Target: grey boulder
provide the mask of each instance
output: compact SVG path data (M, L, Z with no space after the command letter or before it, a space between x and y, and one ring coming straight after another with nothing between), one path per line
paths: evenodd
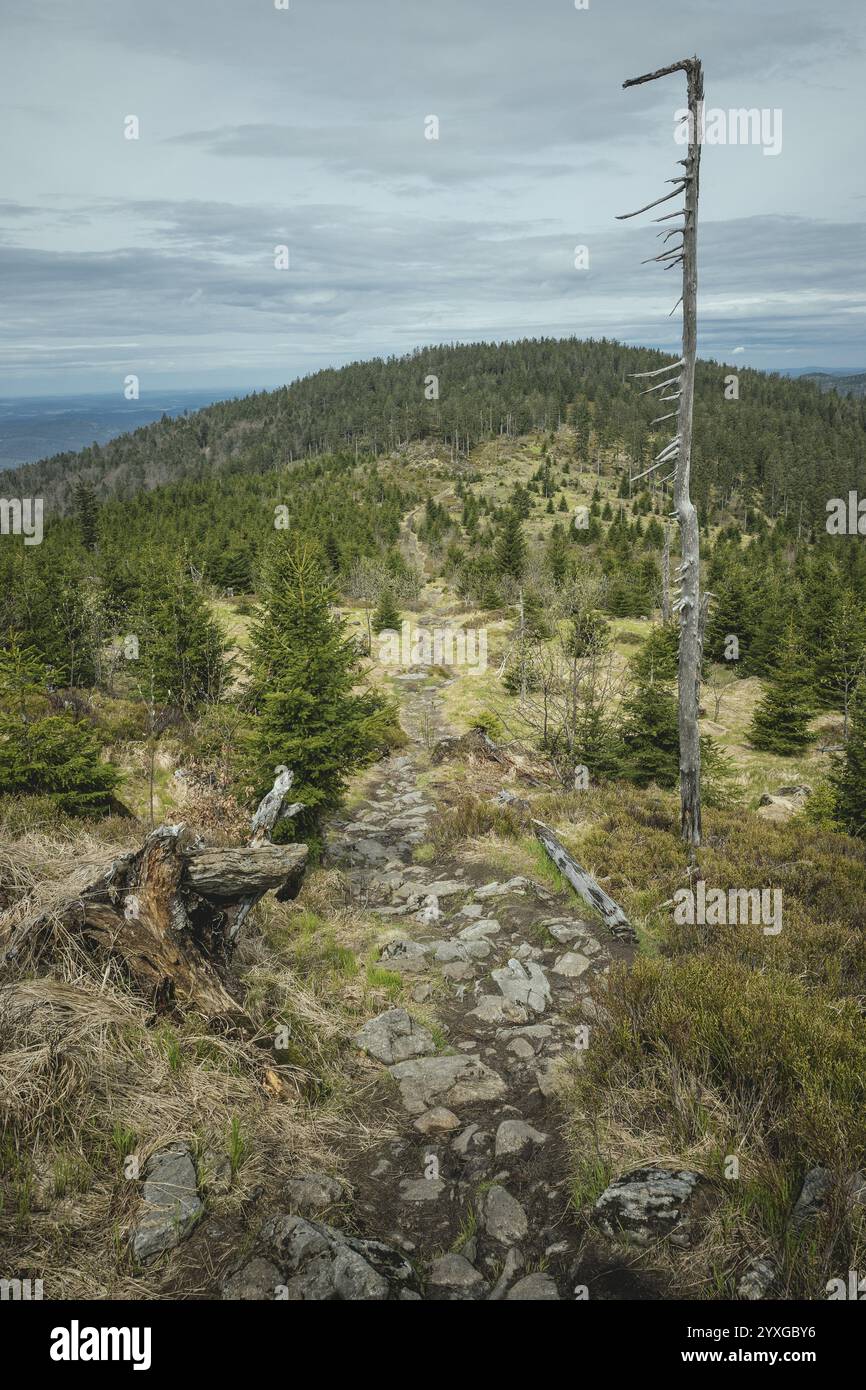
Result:
M650 1167L635 1170L616 1179L597 1199L594 1210L597 1222L605 1234L641 1246L645 1246L667 1237L674 1245L688 1247L695 1241L697 1221L708 1205L711 1186L704 1176L694 1171Z
M284 1301L383 1301L401 1299L417 1291L415 1273L403 1256L382 1242L351 1237L329 1226L293 1215L280 1215L270 1220L262 1230L263 1252L227 1280L223 1287L223 1298L238 1297L231 1291L245 1285L253 1289L256 1276L260 1281L263 1265L274 1265L280 1274L274 1297Z

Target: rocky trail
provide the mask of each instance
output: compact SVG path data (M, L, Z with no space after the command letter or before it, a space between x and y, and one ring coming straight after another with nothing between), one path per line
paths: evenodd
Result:
M352 1120L333 1172L291 1166L262 1210L263 1188L250 1192L243 1224L210 1215L199 1198L202 1167L186 1144L172 1144L152 1155L145 1171L133 1242L134 1255L143 1265L188 1238L187 1258L227 1300L507 1301L652 1300L675 1297L669 1258L649 1263L640 1256L663 1246L675 1255L693 1246L720 1193L707 1174L653 1160L616 1177L596 1196L574 1194L567 1077L584 1055L604 1001L597 986L615 962L630 962L636 947L588 916L577 896L550 875L503 874L501 862L484 862L484 838L457 842L438 833L434 817L454 806L457 765L445 766L457 742L475 799L513 800L509 773L452 736L441 711L444 683L422 670L401 673L401 718L409 743L358 778L348 807L327 829L324 866L338 870L341 887L366 920L377 917L377 995L398 1001L358 1022L342 1041ZM774 1296L782 1257L764 1249L746 1252L738 1269L737 1298L753 1300ZM788 1234L808 1229L831 1199L833 1177L824 1167L808 1171L788 1223ZM862 1203L866 1180L861 1170L849 1176L849 1201ZM227 1157L216 1154L215 1177L226 1184ZM605 1168L601 1156L590 1152L587 1167Z
M381 951L382 965L404 977L411 997L436 1023L426 1028L401 1007L388 1009L362 1026L354 1041L363 1054L392 1077L399 1137L380 1150L365 1153L350 1172L356 1223L373 1237L405 1255L421 1277L427 1299L573 1299L580 1262L556 1090L556 1068L565 1055L586 1046L589 1000L579 1015L575 1006L587 995L590 980L629 950L579 915L577 905L522 876L493 881L478 863L413 863L413 849L429 838L427 828L437 802L417 785L431 729L437 737L446 734L437 697L422 688L423 676L405 678L404 724L414 738L408 750L380 764L366 782L363 801L329 830L328 862L341 866L356 901L394 927Z

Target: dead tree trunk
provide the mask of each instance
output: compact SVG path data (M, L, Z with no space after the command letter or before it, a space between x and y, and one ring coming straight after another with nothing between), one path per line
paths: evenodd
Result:
M602 917L608 930L619 939L627 941L636 941L636 934L621 908L601 887L596 881L567 851L548 826L537 820L532 820L533 828L537 838L555 865L587 905L597 911Z
M280 897L294 897L300 887L308 852L306 845L274 845L267 838L276 819L297 808L282 808L292 777L280 768L277 781L253 818L254 837L251 845L239 848L208 848L183 825L161 826L148 835L141 849L115 860L108 870L77 898L14 929L0 951L0 966L35 965L75 943L108 970L113 968L162 1015L187 1008L204 1016L212 1030L252 1032L252 1026L239 1001L241 992L229 968L240 925L254 903L274 888Z
M662 583L662 620L666 623L670 621L671 613L670 584L670 526L666 523L664 532Z
M701 658L700 612L699 528L697 512L689 494L697 333L697 234L700 154L703 111L703 75L700 61L694 57L623 83L624 87L640 85L678 71L686 72L688 99L688 151L683 174L670 181L676 185L673 191L634 213L623 215L629 218L682 194L684 208L656 219L663 222L674 216L682 216L682 223L660 234L666 243L671 236L681 235L682 242L648 259L664 263L666 268L681 262L683 322L681 359L670 367L635 375L649 378L675 373L646 389L650 392L672 387L671 394L661 396L660 401L677 401L676 408L651 423L677 417L677 433L662 450L647 473L673 462L675 516L679 522L682 560L679 571L680 595L674 606L680 618L679 669L679 711L681 835L693 847L701 842L700 737L698 720Z

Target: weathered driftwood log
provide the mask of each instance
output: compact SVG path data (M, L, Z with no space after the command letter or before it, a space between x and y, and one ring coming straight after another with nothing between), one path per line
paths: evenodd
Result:
M533 826L536 836L555 865L587 905L599 912L611 934L621 940L636 941L636 934L620 906L607 894L590 874L569 854L550 828L539 820L533 820Z
M274 845L267 840L244 848L208 848L183 825L163 826L150 833L140 850L123 856L77 898L14 929L0 955L0 965L26 961L38 966L39 961L76 943L108 969L113 967L162 1014L183 1006L203 1014L212 1028L253 1030L239 1002L240 990L228 968L241 922L264 893L277 887L283 896L294 896L299 888L308 852L306 845ZM271 824L279 818L284 799L281 794ZM263 837L270 827L260 822Z

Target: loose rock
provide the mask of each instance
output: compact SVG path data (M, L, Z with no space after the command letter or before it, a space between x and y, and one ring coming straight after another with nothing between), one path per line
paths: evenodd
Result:
M133 1237L133 1254L138 1261L145 1264L164 1251L175 1247L188 1235L203 1209L197 1190L196 1171L188 1147L177 1142L157 1152L148 1160L142 1191L142 1204L138 1222Z
M436 1044L430 1031L419 1024L402 1008L392 1008L368 1021L353 1038L356 1045L371 1056L384 1063L389 1065L436 1051Z

